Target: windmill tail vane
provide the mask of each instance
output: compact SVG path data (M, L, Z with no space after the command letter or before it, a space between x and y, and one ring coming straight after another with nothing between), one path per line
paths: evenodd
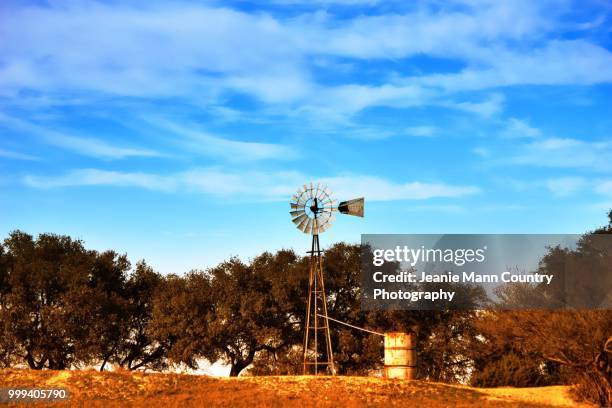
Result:
M352 215L360 217L364 217L364 198L357 198L359 199L354 199L346 201L341 202L338 206L338 211L343 214Z
M319 183L315 184L311 183L301 186L291 198L290 207L290 214L293 222L300 231L312 235L312 242L310 254L309 281L309 287L303 348L303 373L318 375L320 368L324 368L330 374L335 375L336 371L333 354L327 309L327 302L324 283L323 265L319 240L319 234L330 228L335 220L336 213L360 217L364 217L364 198L353 199L337 203L328 187ZM323 339L320 339L319 330L323 330ZM324 344L326 349L320 350Z

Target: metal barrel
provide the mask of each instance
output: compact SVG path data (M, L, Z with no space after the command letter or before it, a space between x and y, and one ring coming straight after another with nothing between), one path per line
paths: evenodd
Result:
M405 379L411 380L415 378L416 374L416 344L415 337L412 333L394 332L384 334L384 374L386 378Z

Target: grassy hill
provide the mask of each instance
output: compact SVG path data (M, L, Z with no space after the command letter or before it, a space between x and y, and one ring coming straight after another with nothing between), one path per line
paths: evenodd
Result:
M559 386L523 389L512 388L485 389L417 381L404 381L362 377L257 377L223 378L177 374L149 374L125 372L69 371L39 371L10 369L0 371L0 387L35 387L42 388L59 387L66 388L71 393L69 404L46 404L56 406L101 406L172 407L196 406L219 407L309 407L334 406L359 407L363 406L376 407L404 406L441 407L453 406L462 407L486 406L491 407L540 407L587 406L573 403L568 394L568 387ZM39 408L45 404L34 404Z

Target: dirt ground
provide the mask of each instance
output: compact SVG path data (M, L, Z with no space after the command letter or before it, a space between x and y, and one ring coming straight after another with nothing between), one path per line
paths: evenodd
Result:
M16 387L65 388L70 393L68 402L61 403L26 405L31 407L54 406L108 406L155 407L261 407L389 407L398 406L443 407L451 406L458 407L587 407L572 402L568 393L570 388L562 386L534 388L507 388L485 389L417 381L406 381L364 377L306 377L302 376L221 378L178 374L152 374L121 372L71 371L39 371L10 369L0 371L0 388Z

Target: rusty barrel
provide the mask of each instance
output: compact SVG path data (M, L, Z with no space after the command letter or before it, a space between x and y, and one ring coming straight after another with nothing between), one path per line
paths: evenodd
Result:
M416 344L415 337L412 333L394 332L384 334L384 374L386 378L407 379L414 379L416 375Z

